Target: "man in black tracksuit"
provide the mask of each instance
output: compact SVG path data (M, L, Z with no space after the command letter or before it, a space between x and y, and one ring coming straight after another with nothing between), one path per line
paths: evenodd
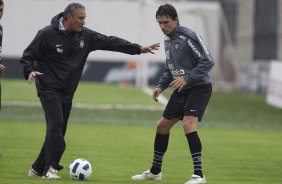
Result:
M72 106L72 100L82 74L83 68L89 53L96 50L104 50L120 52L133 55L143 53L153 53L153 50L158 50L160 44L153 44L147 47L142 47L117 37L104 35L84 27L86 14L84 5L76 3L71 3L66 7L65 11L55 16L51 21L51 25L47 26L39 31L36 36L30 44L24 51L23 55L20 61L23 65L23 74L30 84L35 78L36 87L45 115L47 129L44 144L36 160L30 169L28 175L31 176L43 176L43 178L61 178L57 175L56 171L63 168L59 163L66 146L64 138L70 113Z

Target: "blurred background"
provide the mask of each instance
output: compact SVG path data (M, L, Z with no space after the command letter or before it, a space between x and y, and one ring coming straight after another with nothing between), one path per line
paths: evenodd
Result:
M282 56L282 0L177 0L173 1L151 0L84 0L80 3L85 5L87 13L86 26L98 32L108 35L115 35L140 44L161 43L160 50L154 55L131 56L118 53L96 51L90 54L82 76L82 81L90 81L115 84L131 84L143 89L149 86L155 86L164 68L164 60L163 35L158 26L155 19L155 12L160 4L171 3L175 6L179 14L180 24L188 27L203 36L212 54L216 63L211 72L214 83L214 88L219 91L244 92L251 92L265 95L268 103L277 107L282 107L282 78L280 73ZM38 30L49 24L52 17L63 10L72 0L10 0L5 2L5 12L1 22L4 29L3 49L2 58L8 69L1 78L8 79L22 79L22 68L18 61L24 50L34 37Z

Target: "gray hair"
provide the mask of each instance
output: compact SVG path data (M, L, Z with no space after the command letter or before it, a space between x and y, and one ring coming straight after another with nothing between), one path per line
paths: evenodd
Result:
M68 5L65 9L63 13L63 19L66 20L67 20L69 16L73 16L75 13L77 9L81 9L85 10L85 7L82 5L78 3L72 3Z

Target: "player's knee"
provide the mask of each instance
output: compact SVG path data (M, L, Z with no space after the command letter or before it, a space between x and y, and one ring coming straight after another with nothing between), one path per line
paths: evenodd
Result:
M159 123L158 121L157 128L157 132L162 134L166 134L169 133L170 129L170 127L160 121Z
M197 117L187 116L188 117L184 117L183 122L183 128L186 134L191 132L196 131L197 123L198 123L198 119Z

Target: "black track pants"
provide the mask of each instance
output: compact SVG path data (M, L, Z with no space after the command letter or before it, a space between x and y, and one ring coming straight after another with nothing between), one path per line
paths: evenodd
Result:
M46 124L46 132L45 141L37 158L34 164L32 165L35 170L41 174L45 171L51 166L59 171L63 167L59 165L62 156L66 146L64 138L67 127L67 124L70 113L72 107L72 103L64 103L61 99L56 97L56 95L45 92L40 92L39 97L45 114Z

